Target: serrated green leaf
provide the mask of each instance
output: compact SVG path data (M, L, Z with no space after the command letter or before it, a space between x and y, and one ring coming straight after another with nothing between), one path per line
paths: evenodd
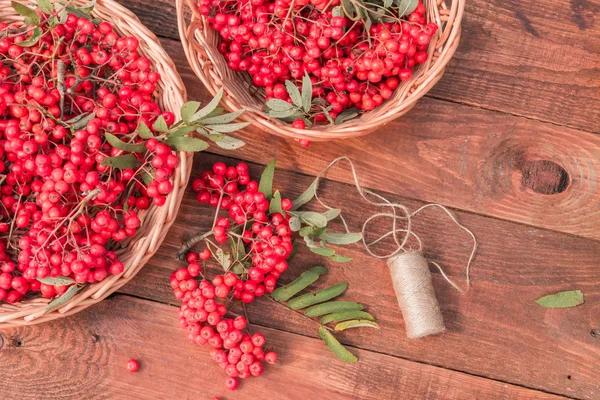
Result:
M24 17L24 25L40 25L40 18L36 12L28 7L18 2L12 1L11 4L13 9L20 15Z
M238 118L242 114L244 113L245 109L241 109L231 113L205 118L201 120L203 124L207 125L216 124L226 124L231 122Z
M138 133L141 138L146 139L150 139L154 137L154 135L148 126L143 122L141 122L137 128L136 132Z
M277 213L275 212L283 213L283 211L281 203L281 196L279 191L275 191L269 205L269 212L272 213Z
M220 88L213 99L203 108L201 109L192 116L192 121L198 121L209 114L213 112L217 107L222 98L224 93L223 88Z
M358 116L358 111L356 108L352 107L343 111L339 114L335 120L335 124L340 124L347 121L352 119Z
M203 140L197 138L189 137L171 137L163 142L168 145L173 149L177 151L192 152L198 152L206 150L209 146L208 143Z
M37 27L32 31L32 35L31 38L20 42L17 44L21 47L30 47L34 45L39 41L43 34L43 32L41 28Z
M185 136L192 132L196 130L198 128L195 126L184 126L182 127L177 129L167 134L168 138Z
M354 355L345 348L325 327L321 326L319 329L320 336L325 343L332 352L341 360L345 362L354 363L358 361L355 355Z
M294 232L296 232L300 230L301 228L301 221L298 217L294 216L292 216L289 221L289 225L291 230Z
M376 323L372 321L368 320L350 320L348 321L342 322L336 325L335 328L336 331L341 331L352 328L367 327L379 329L379 325Z
M295 109L294 105L287 102L283 100L275 98L274 98L267 100L267 101L265 105L269 110L276 111L282 111L295 110Z
M214 110L203 117L199 120L198 119L198 123L201 123L207 119L210 118L218 116L220 116L225 110L223 107L219 106L214 108Z
M358 233L338 233L326 232L320 237L324 240L329 243L337 245L345 245L355 243L362 239L362 233L356 232Z
M298 107L303 107L303 98L299 90L295 84L291 81L287 80L285 82L285 86L288 93L290 97L294 104Z
M310 251L314 253L322 256L329 257L333 256L335 253L335 251L333 249L321 247L309 247Z
M223 124L211 125L205 125L204 127L214 132L223 133L229 133L237 131L246 127L251 123L249 122L240 122L236 123Z
M308 293L293 299L288 302L288 307L294 310L305 308L320 303L325 302L334 298L342 294L348 287L348 283L344 282L321 290L314 293Z
M63 276L59 276L57 277L56 277L37 278L37 280L45 284L55 286L65 286L70 285L75 283L75 282L72 278Z
M131 152L135 152L142 153L146 151L146 147L144 143L126 143L114 135L108 132L105 132L105 136L107 140L111 146L120 150Z
M140 165L139 160L132 154L126 154L118 156L111 157L107 157L101 160L101 165L121 169L135 168Z
M46 306L46 311L50 311L51 310L59 307L63 305L77 294L81 288L77 285L73 285L68 288L61 296L55 299Z
M279 111L271 110L267 112L268 116L275 118L282 119L291 118L289 117L294 117L293 119L295 120L297 116L302 116L295 108L291 108L291 109L283 111Z
M192 119L194 115L198 110L201 104L200 102L194 101L188 101L182 106L181 111L181 117L183 121L187 124L191 123Z
M60 3L56 2L57 3L53 3L53 7L56 12L56 14L58 17L58 23L61 24L67 23L66 22L68 18L68 14L67 9L63 7Z
M303 77L302 84L302 106L303 110L307 113L310 111L313 91L312 88L312 82L308 74L309 73L305 73Z
M298 212L297 214L302 220L311 225L320 228L327 227L327 220L326 216L320 213L315 212L311 211L307 211L305 212Z
M53 12L54 8L51 1L49 0L37 0L36 2L41 11L46 14L50 14Z
M326 217L327 221L333 220L339 216L341 212L341 209L330 209L326 211L322 214Z
M263 171L259 184L259 189L258 187L259 192L263 193L269 202L272 197L273 192L272 190L273 180L275 169L276 163L276 159L272 159L267 165Z
M327 272L327 271L323 266L316 266L302 273L299 277L289 284L279 288L272 292L271 296L275 301L283 302L288 300L307 287L316 281L319 277Z
M361 311L364 307L363 305L355 302L343 301L333 301L316 305L311 307L306 310L304 314L309 317L319 317L327 314L343 312L352 311Z
M398 6L398 16L400 17L411 14L416 8L418 5L418 0L396 0L396 2Z
M292 210L294 211L298 209L303 205L309 202L313 199L318 188L318 181L316 178L307 189L297 198L293 201L293 205Z
M584 304L584 296L582 290L574 290L572 291L565 291L545 296L535 301L540 306L547 308L567 308L574 307L579 305Z
M333 313L323 316L320 322L324 325L328 323L334 323L354 319L370 320L374 320L374 317L370 314L366 312L362 311L347 311L345 312L339 312Z
M352 261L352 258L344 256L337 254L333 254L335 255L330 256L330 259L335 262L342 263L344 263Z
M87 5L79 7L76 9L84 13L88 14L92 12L96 4L96 0L91 0Z
M245 142L236 138L226 135L220 135L222 136L219 140L215 140L216 145L221 148L223 149L230 150L235 150L240 148L244 146Z
M156 120L153 126L155 130L155 131L163 133L168 132L169 129L163 115L160 115Z

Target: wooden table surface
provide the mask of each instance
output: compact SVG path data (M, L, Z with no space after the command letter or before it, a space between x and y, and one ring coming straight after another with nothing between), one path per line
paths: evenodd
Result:
M182 266L172 258L185 233L210 226L209 210L197 203L188 189L180 214L161 249L131 283L105 301L73 317L51 323L1 332L0 346L0 399L208 399L216 395L224 399L546 399L559 397L600 400L600 0L468 0L461 43L441 82L407 115L365 138L302 147L252 129L243 135L248 146L237 152L221 152L215 148L196 156L193 178L216 161L247 160L255 174L273 157L279 160L275 186L294 198L330 160L342 154L355 160L363 184L413 208L432 201L447 205L477 236L480 246L472 271L472 289L464 296L451 289L436 270L431 272L448 331L444 335L408 341L385 263L365 256L358 245L346 249L355 262L333 265L321 286L348 280L351 288L343 298L364 302L382 325L380 331L357 329L338 336L361 360L356 364L343 364L326 349L314 325L262 299L248 307L249 319L265 333L270 344L280 352L280 364L266 367L264 377L244 381L240 390L228 392L222 387L226 376L208 357L208 347L189 344L177 321L177 304L167 280L171 271ZM160 39L187 85L189 98L205 101L209 95L187 65L178 39L173 0L123 0ZM428 210L415 227L425 242L425 256L443 265L453 279L462 281L470 241L440 213ZM352 213L349 223L356 228L375 210L356 206L360 200L349 184L351 177L345 168L336 168L329 175L322 196ZM581 288L586 304L572 309L550 310L538 306L534 301L545 294ZM303 249L282 279L286 281L323 260ZM139 373L126 373L125 364L130 357L142 361Z

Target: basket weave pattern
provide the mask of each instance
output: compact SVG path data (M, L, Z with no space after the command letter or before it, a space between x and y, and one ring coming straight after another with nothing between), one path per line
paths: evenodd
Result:
M148 210L139 213L141 225L136 234L123 244L125 247L115 250L125 268L121 275L108 277L104 281L89 285L59 308L46 312L46 307L50 300L42 298L31 298L15 304L0 303L0 329L44 322L76 313L102 300L128 282L143 266L158 249L176 216L190 175L192 163L192 153L179 152L178 155L180 162L173 175L173 190L168 196L165 204L160 207L151 206ZM185 88L173 62L161 46L155 35L145 27L131 11L112 0L99 0L90 15L112 23L115 31L122 36L134 36L138 38L140 52L152 62L154 70L160 73L161 79L157 86L157 101L161 108L172 112L178 117L186 95ZM0 21L8 23L23 21L21 17L12 9L10 0L0 0ZM74 0L75 5L82 6L90 2L86 0ZM33 8L34 4L30 2L29 6Z
M317 141L322 141L360 136L367 134L408 112L441 78L447 64L455 52L460 39L460 28L466 0L423 0L427 10L427 20L436 23L440 28L431 40L428 49L429 57L426 62L415 69L411 79L403 83L394 91L394 95L380 106L363 114L359 117L338 125L318 125L310 129L296 129L283 122L267 116L262 110L265 99L264 92L253 86L250 74L230 70L224 57L216 48L220 40L219 33L213 30L204 16L200 14L195 0L176 0L179 33L186 56L193 70L213 95L223 86L225 93L222 103L231 111L243 108L248 109L240 118L252 123L257 127L279 136ZM191 21L187 22L185 17L187 8L191 9Z

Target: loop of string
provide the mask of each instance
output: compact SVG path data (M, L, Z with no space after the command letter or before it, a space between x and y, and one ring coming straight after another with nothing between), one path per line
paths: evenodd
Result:
M362 199L373 206L386 208L388 212L379 212L369 217L363 224L361 232L363 244L366 250L372 257L380 259L388 259L400 253L415 250L408 247L409 239L414 236L418 244L418 252L422 251L422 242L418 235L412 230L412 218L427 208L436 207L444 211L457 226L469 234L473 241L473 246L466 267L466 290L461 288L447 276L442 267L434 262L430 262L438 269L445 280L461 293L468 291L470 287L470 268L476 253L478 243L474 234L457 220L453 213L444 206L436 203L426 204L411 213L405 205L391 202L382 196L361 186L353 163L347 156L341 156L330 162L317 176L313 182L314 192L314 198L325 208L329 210L333 209L319 198L317 189L320 181L328 170L341 161L345 161L349 164L353 179L354 185ZM392 225L391 230L369 243L365 240L368 226L376 218L391 218ZM370 248L391 235L396 246L394 250L386 254L377 254ZM346 232L350 232L348 225L341 212L340 217ZM374 197L377 201L369 199L368 195ZM404 225L399 227L399 221Z

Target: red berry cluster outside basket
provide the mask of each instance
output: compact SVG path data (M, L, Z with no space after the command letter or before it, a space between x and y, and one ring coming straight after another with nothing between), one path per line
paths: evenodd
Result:
M152 70L150 61L139 53L139 41L134 37L120 37L109 22L92 22L90 17L67 14L64 7L46 15L17 4L14 9L26 16L26 25L0 23L0 171L1 175L0 196L0 301L17 302L30 292L40 292L43 297L51 298L69 291L72 296L83 284L103 281L108 275L120 275L125 269L113 250L118 242L123 242L135 234L140 225L139 213L152 203L161 207L172 189L170 178L178 164L178 158L169 146L152 139L140 145L135 131L142 122L150 128L160 115L168 125L174 122L173 112L163 112L155 100L154 93L161 76ZM135 153L115 148L108 136L127 146L135 147ZM136 166L131 168L121 165L125 161Z

